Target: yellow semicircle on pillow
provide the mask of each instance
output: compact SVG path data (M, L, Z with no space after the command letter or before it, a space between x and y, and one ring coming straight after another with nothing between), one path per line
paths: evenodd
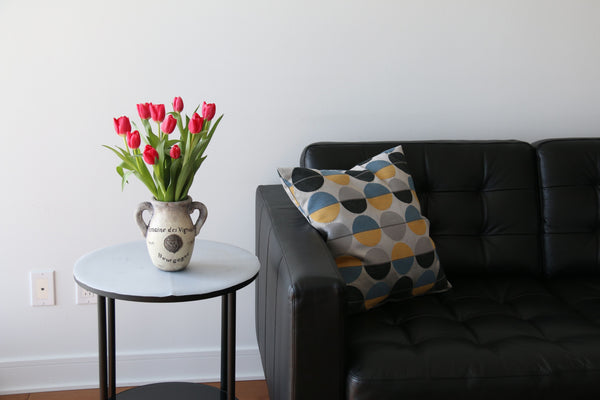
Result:
M340 185L348 185L350 181L350 179L349 175L344 174L341 174L337 175L329 175L324 177L328 179L331 181Z
M376 172L375 174L378 178L383 180L388 179L394 176L395 176L396 170L395 166L393 165L389 165L385 167Z
M361 244L371 247L376 245L380 242L382 235L381 229L377 228L379 229L375 229L357 233L353 235Z
M431 283L431 284L424 285L416 288L413 288L412 293L415 296L422 295L429 291L429 290L433 288L434 284L435 283Z
M392 193L388 193L383 195L371 198L368 199L369 203L374 207L379 210L384 210L388 209L391 205L392 203L393 197Z
M416 234L419 235L423 235L425 234L427 229L427 225L424 219L414 221L410 222L407 224L411 230L412 231Z
M321 223L327 223L331 222L336 219L339 213L340 209L340 203L336 203L331 205L324 207L310 214L310 217L313 221Z
M351 267L361 266L362 264L361 260L355 257L351 256L340 256L335 259L336 265L337 263L338 268Z
M367 310L372 308L384 300L388 297L388 295L384 295L376 298L370 299L365 300L365 307Z
M397 242L394 246L392 250L392 260L399 260L414 256L414 252L413 251L407 244L401 242Z
M293 200L296 206L299 207L300 207L300 204L296 197L295 191L295 187L290 185L289 190L293 197Z

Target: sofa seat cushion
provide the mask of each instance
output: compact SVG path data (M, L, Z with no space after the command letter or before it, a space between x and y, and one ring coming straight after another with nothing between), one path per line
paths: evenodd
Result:
M524 277L499 277L489 278L453 277L454 289L448 292L390 303L366 313L348 317L347 338L347 398L352 399L424 399L441 397L448 393L460 394L460 399L506 399L510 399L599 398L600 389L600 278L577 278L545 281Z

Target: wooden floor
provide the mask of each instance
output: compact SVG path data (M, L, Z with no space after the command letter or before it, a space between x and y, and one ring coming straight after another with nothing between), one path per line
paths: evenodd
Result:
M86 390L65 391L47 392L26 394L0 395L0 400L99 400L99 393L98 389L88 389ZM268 400L268 391L265 381L238 381L235 385L237 400ZM116 393L118 393L129 388L118 388ZM219 383L208 383L212 386L219 387Z

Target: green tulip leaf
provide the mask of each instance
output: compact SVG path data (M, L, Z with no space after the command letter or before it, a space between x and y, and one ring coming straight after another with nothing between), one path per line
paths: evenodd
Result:
M124 189L126 184L128 184L128 178L130 175L135 173L135 171L130 171L132 170L125 172L122 177L122 181L121 186L122 192Z
M145 130L148 135L153 133L152 130L151 126L148 119L143 119L142 122L143 125Z
M150 132L149 131L148 138L149 144L154 148L156 148L160 140L159 139L154 133Z
M175 144L179 144L180 141L175 139L173 140L167 140L166 143L166 148L170 150Z
M128 153L124 152L126 153L124 154L109 146L104 145L102 146L114 152L123 162L124 163L129 166L130 169L135 169L135 166L130 158ZM123 149L118 149L121 150L123 153Z
M209 136L211 139L216 129L224 115L223 113L216 121L211 130L209 134Z

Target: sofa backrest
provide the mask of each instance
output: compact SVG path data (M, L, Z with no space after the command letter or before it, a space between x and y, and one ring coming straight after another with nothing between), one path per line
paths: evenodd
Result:
M317 143L308 146L301 154L300 166L319 169L347 169L389 148L402 144L415 185L423 213L431 222L430 233L436 245L440 260L451 281L453 275L485 275L508 274L541 275L541 252L539 236L540 224L536 157L534 148L528 143L516 141L426 141L419 142Z
M539 167L543 218L544 272L551 277L563 275L596 275L600 273L600 139L550 139L536 143Z

